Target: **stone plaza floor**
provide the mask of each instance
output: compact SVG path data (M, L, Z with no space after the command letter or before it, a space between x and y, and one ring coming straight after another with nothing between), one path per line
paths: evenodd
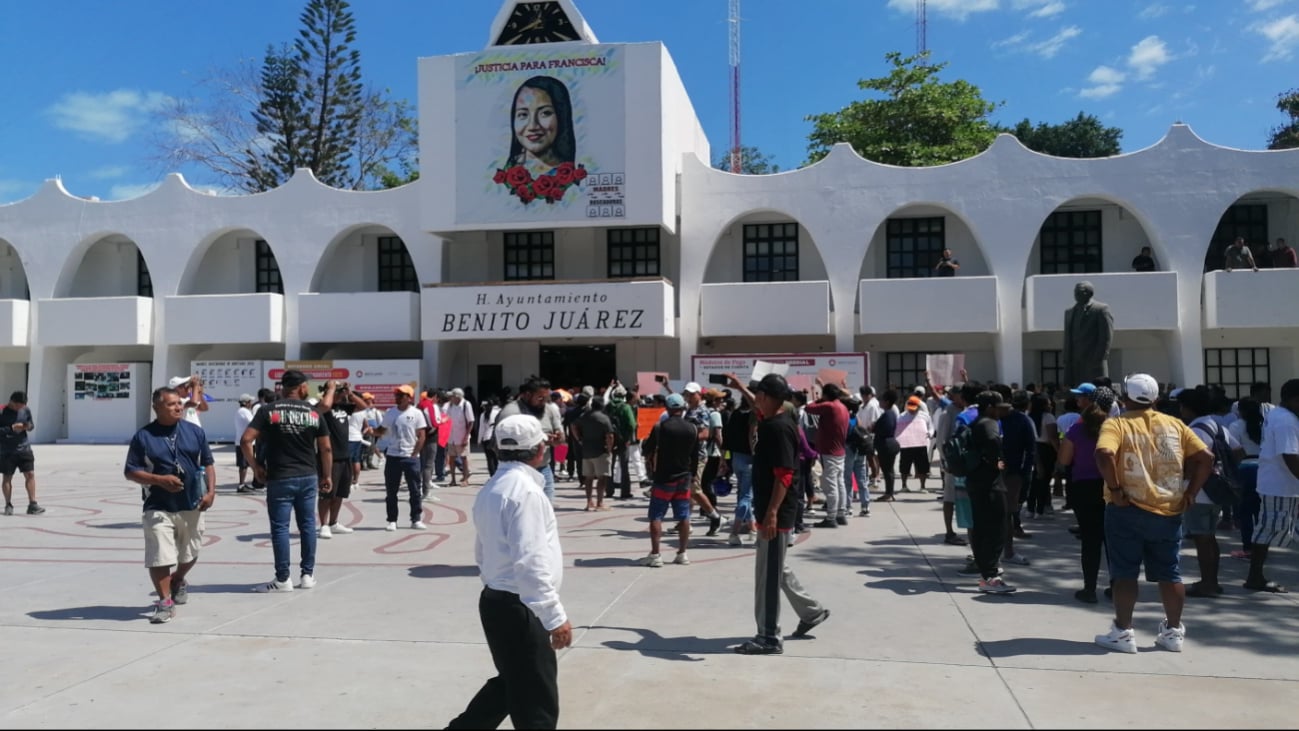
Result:
M557 511L567 565L561 596L575 628L574 647L560 654L561 728L841 728L884 727L1032 728L1278 728L1299 725L1299 595L1256 595L1241 589L1246 564L1223 557L1223 598L1188 600L1186 652L1177 655L1153 648L1155 629L1162 617L1154 587L1144 585L1137 613L1139 655L1111 654L1091 644L1109 626L1111 606L1078 604L1078 549L1068 513L1026 525L1035 537L1018 545L1034 565L1006 569L1019 592L1012 596L979 596L972 580L957 576L967 550L942 544L941 512L933 494L909 493L842 528L800 536L789 561L806 587L834 612L812 639L786 641L783 657L742 657L730 650L754 631L752 549L696 534L688 567L642 568L634 562L649 551L644 499L616 503L609 513L584 513L576 483L560 483ZM277 595L252 593L274 575L263 499L235 493L232 448L218 449L220 495L207 517L207 542L192 576L191 599L168 625L151 625L146 618L153 597L143 561L138 488L121 477L126 447L42 445L35 448L43 516L25 516L21 484L15 485L17 516L0 518L0 728L442 728L493 672L475 609L479 589L469 517L474 488L443 489L425 509L426 532L409 531L404 499L398 533L383 531L383 493L378 473L366 471L343 516L357 532L320 542L316 589ZM1293 550L1276 550L1271 577L1299 591L1299 570ZM1192 581L1198 575L1189 542L1182 568ZM1239 540L1223 532L1224 557ZM785 605L785 632L797 622Z

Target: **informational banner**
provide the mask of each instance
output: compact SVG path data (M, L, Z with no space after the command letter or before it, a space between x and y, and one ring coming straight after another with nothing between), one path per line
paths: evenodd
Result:
M561 48L501 47L456 59L456 219L459 225L598 220L616 221L626 217L626 82L622 49L616 45L584 45Z
M204 394L208 400L209 410L199 415L210 442L232 442L236 440L234 420L239 406L238 397L245 394L256 397L258 390L265 387L262 360L229 360L225 361L205 360L191 362L190 375L198 376L203 382Z
M618 337L669 337L675 335L675 317L672 286L665 279L593 283L581 282L531 283L524 285L436 285L424 288L422 299L422 328L424 340L475 340L488 339Z
M106 364L68 364L67 369L67 392L70 396L67 405L68 441L75 443L127 443L137 430L151 420L151 391L150 387L151 367L150 363L110 363ZM47 415L46 422L57 422L57 416ZM38 412L36 418L39 424L42 415Z
M72 387L70 391L74 400L99 400L130 399L132 392L132 377L131 364L72 364L70 367L72 375Z
M751 354L697 355L692 358L693 381L706 384L709 375L733 373L742 378L753 372L758 361L787 366L786 379L792 384L813 382L825 369L844 372L849 389L854 391L869 383L869 370L868 353L816 353L812 354Z
M375 398L375 405L379 408L387 408L395 405L394 390L399 386L407 384L418 391L420 378L420 361L413 359L395 360L328 360L306 361L263 361L264 385L273 389L286 370L300 370L307 376L312 395L316 395L319 387L329 380L343 381L348 383L354 392L361 393L370 392Z

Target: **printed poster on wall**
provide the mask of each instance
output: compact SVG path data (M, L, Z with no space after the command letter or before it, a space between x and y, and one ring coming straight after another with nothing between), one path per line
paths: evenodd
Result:
M330 379L347 382L356 393L370 392L375 398L375 407L383 409L395 406L393 392L398 385L409 385L415 389L419 388L421 361L414 359L397 360L359 360L267 361L263 362L264 383L267 388L274 388L286 369L301 370L308 378L312 396L316 395L320 386Z
M72 364L73 400L99 400L130 399L132 390L132 377L130 364Z
M625 79L623 54L619 46L597 45L559 49L499 48L457 59L456 84L457 224L613 220L626 218L625 183Z
M200 415L203 427L210 441L234 441L239 435L234 434L234 420L238 407L238 396L245 394L255 397L264 383L261 360L206 360L191 362L190 375L198 376L203 382L204 394L208 401L209 410Z

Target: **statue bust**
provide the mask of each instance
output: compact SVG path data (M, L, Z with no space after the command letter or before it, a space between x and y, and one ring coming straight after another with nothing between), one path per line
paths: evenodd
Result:
M1107 305L1093 299L1095 292L1091 282L1084 281L1077 284L1074 291L1075 305L1067 309L1065 314L1063 348L1062 355L1065 385L1072 387L1099 377L1108 377L1108 361L1113 334L1113 318Z

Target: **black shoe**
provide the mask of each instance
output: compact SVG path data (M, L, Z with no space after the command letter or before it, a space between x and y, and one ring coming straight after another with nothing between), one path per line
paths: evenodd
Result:
M705 536L713 537L717 535L720 529L722 520L720 514L709 518L709 529Z
M829 618L830 614L830 610L826 609L819 615L811 620L801 620L792 636L795 637L804 637L813 629L821 624Z
M835 523L840 526L844 526L848 525L848 521L846 516L837 516L835 519Z
M1103 593L1106 599L1113 599L1113 592L1112 587L1107 587Z
M833 518L826 518L816 523L812 524L812 528L837 528L838 524Z
M630 491L621 492L617 497L618 500L629 500L634 498Z
M808 532L809 527L805 525L798 525L800 526L795 526L794 531L793 529L794 534L802 534Z
M34 502L28 504L26 512L29 515L39 515L45 513L45 509Z
M1098 599L1094 589L1082 589L1074 593L1075 598L1081 602L1090 604L1094 604L1098 603Z
M783 653L783 647L779 644L774 644L756 641L757 640L750 640L734 648L735 653L745 655L778 655Z

